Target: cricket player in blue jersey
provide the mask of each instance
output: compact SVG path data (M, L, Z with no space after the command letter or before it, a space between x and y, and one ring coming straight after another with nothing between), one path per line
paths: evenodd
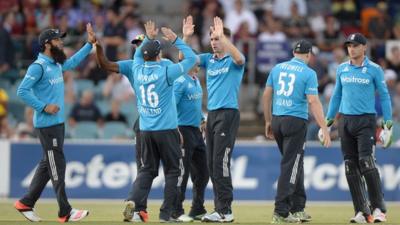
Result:
M242 53L234 46L230 40L231 35L229 29L224 28L222 20L218 17L214 17L214 24L210 30L211 45L213 53L200 54L200 66L206 70L206 77L208 96L208 116L206 132L207 152L207 161L211 180L213 184L214 198L214 212L204 216L201 221L208 222L234 222L234 217L231 206L233 199L233 190L231 173L230 169L231 165L231 158L239 125L240 117L238 102L239 91L244 72L245 63L245 59ZM188 40L190 36L185 36L184 40Z
M134 74L132 82L136 93L138 104L138 110L140 115L141 149L142 153L140 161L142 162L136 179L134 183L133 198L134 205L133 214L131 221L136 222L145 222L148 220L147 207L147 198L150 191L153 180L158 174L160 160L162 161L165 177L164 201L161 207L159 216L160 222L174 222L177 220L172 218L172 214L177 196L182 182L183 168L182 156L179 143L180 136L178 130L177 113L175 99L173 91L173 84L176 79L182 75L186 74L196 63L197 57L191 49L170 29L163 27L161 30L167 40L171 41L179 50L183 52L185 59L179 63L166 66L160 63L160 55L161 45L159 41L154 39L158 32L153 21L149 21L145 24L146 34L146 38L135 53L132 69L132 73ZM126 207L130 206L128 203Z
M133 63L133 59L129 60L122 60L115 62L109 61L105 55L102 46L98 40L96 43L96 58L98 63L100 67L110 72L114 72L119 73L127 77L131 84L134 89L134 81L132 67ZM134 129L136 140L135 151L135 155L137 170L141 167L141 148L139 122L139 118L137 118L134 124L133 131ZM128 196L125 202L126 206L123 213L124 217L124 221L128 222L132 220L134 211L133 210L133 194L134 186L133 183ZM142 34L135 37L131 42L136 47L136 51L139 46L140 46L144 39L146 35ZM164 65L169 65L174 63L167 59L160 59L160 63Z
M196 75L199 71L199 67L195 66L189 73L178 78L174 83L174 91L177 108L179 130L183 138L182 155L184 171L180 194L179 193L173 216L183 222L190 222L194 220L200 220L206 213L204 205L204 195L205 189L209 180L208 167L207 169L206 146L203 137L202 132L205 128L205 119L202 112L202 98L203 94L200 82ZM188 215L184 215L183 202L185 199L185 195L189 174L193 183L193 197L191 209Z
M367 44L367 40L361 33L355 33L348 36L345 43L350 60L343 63L337 68L335 88L331 98L327 115L327 126L332 125L338 111L340 115L339 124L339 133L342 151L345 164L345 172L350 191L352 198L355 211L355 216L349 220L354 223L377 222L386 222L386 211L381 184L380 176L375 163L375 135L376 123L375 98L376 90L379 95L383 113L383 126L386 132L384 146L385 148L390 147L392 130L392 111L391 102L387 87L384 78L384 73L381 67L369 60L366 54ZM368 190L369 201L366 193L365 182Z
M330 136L324 118L323 109L318 96L318 84L316 72L307 66L312 53L312 44L304 39L295 44L293 51L294 56L291 60L276 65L272 69L268 77L263 97L266 132L266 136L271 139L275 138L282 157L280 167L280 175L278 180L277 193L275 199L275 206L272 223L294 223L310 221L311 217L304 211L306 203L306 195L304 185L304 170L303 163L305 143L307 130L308 110L308 105L318 125L322 128L323 134L323 143L326 148L330 145Z
M59 208L58 216L59 222L78 221L86 217L90 213L86 210L73 209L69 203L65 191L65 174L66 164L63 149L65 129L64 126L64 88L63 71L74 69L90 52L93 44L96 40L95 35L90 24L87 24L88 42L76 53L71 58L67 59L63 49L63 43L62 39L67 35L56 29L49 29L42 31L39 37L40 52L36 60L29 66L25 76L18 89L17 94L26 104L34 109L33 124L37 131L43 150L43 157L38 165L27 194L21 199L15 202L15 208L25 216L29 221L41 221L41 218L34 212L34 206L49 180L51 180L56 195Z
M204 194L209 178L206 155L206 147L202 134L205 129L205 119L202 112L202 99L203 93L201 84L197 76L200 68L196 64L187 74L180 77L174 82L174 92L178 116L178 127L183 139L182 154L184 174L181 186L181 190L176 201L173 217L182 222L190 222L194 220L200 220L206 213L204 205ZM193 183L193 196L191 209L188 215L184 215L183 202L185 199L185 195L189 174ZM183 35L191 35L194 31L193 18L189 16L183 20ZM181 61L183 57L180 51L179 58Z

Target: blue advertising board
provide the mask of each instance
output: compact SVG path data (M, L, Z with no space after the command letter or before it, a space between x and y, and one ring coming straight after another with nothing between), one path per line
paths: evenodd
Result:
M65 143L64 150L67 159L66 180L67 195L72 198L111 198L122 199L126 197L136 176L137 171L133 144L83 144ZM238 143L233 151L232 172L235 199L246 200L273 200L276 192L276 181L279 175L280 165L280 155L276 145L258 144L242 144ZM351 200L344 172L344 167L339 147L325 148L317 147L307 147L304 160L305 186L309 200L326 201L344 201ZM36 167L42 156L42 151L39 144L31 144L12 143L10 149L10 180L9 197L20 197L26 192ZM400 149L394 148L390 150L378 150L376 155L380 170L385 194L385 199L389 201L400 201ZM159 176L154 180L152 189L149 199L162 199L163 195L164 177L160 167ZM54 196L50 181L42 195L47 198ZM206 199L213 199L212 190L210 182L206 192ZM191 182L187 192L187 198L191 199Z

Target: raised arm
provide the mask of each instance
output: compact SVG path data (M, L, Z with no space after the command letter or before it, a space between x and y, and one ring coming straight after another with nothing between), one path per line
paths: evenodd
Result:
M190 38L193 34L194 32L194 28L193 19L191 15L188 16L188 17L183 20L182 31L183 37L183 41L188 44L190 40ZM179 57L178 55L179 60L181 60L183 59L183 55L181 51L179 51Z
M144 64L144 61L143 56L141 51L142 45L143 47L145 43L149 41L149 39L155 39L158 33L158 27L157 29L154 22L150 20L151 21L147 21L144 25L145 26L146 36L142 43L136 50L134 56L134 64L137 65Z
M73 69L77 66L78 66L81 61L88 56L91 50L93 45L96 41L95 33L94 32L92 27L90 23L89 22L86 26L87 33L88 39L87 37L87 42L81 49L68 59L65 62L62 66L62 70L64 71Z
M109 61L105 55L104 52L103 48L99 42L97 41L95 44L96 55L96 59L99 66L101 68L107 71L112 72L119 72L119 65L115 62Z
M164 38L172 42L173 45L178 48L178 50L182 52L184 56L184 59L180 62L179 63L170 65L166 67L166 73L168 80L169 84L172 84L174 80L178 78L179 76L184 75L189 72L189 71L195 64L198 58L190 47L183 42L183 40L177 37L177 36L171 29L163 27L161 29L164 35Z
M219 17L215 17L214 20L214 25L211 29L212 33L213 33L220 38L219 39L226 50L231 56L233 60L236 65L244 65L245 61L245 57L242 54L224 34L223 32L224 26L222 21Z

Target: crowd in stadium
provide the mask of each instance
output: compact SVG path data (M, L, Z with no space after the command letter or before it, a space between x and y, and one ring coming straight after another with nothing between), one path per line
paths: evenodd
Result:
M336 67L346 59L346 53L342 43L348 34L359 31L368 37L369 57L381 65L384 71L393 106L395 123L400 122L400 43L393 40L400 40L400 3L396 1L357 0L236 0L194 0L186 2L182 15L190 14L194 16L195 35L190 44L196 51L209 51L209 28L215 15L224 18L226 26L232 30L234 40L248 59L254 56L252 60L247 60L247 74L251 67L255 68L254 81L262 91L270 68L278 62L271 59L258 64L257 52L259 43L289 44L289 57L292 42L302 38L311 40L315 46L314 51L315 55L309 65L317 72L319 81L319 92L323 105L327 106L334 86ZM142 1L128 0L117 0L113 1L97 0L88 1L78 0L53 1L49 0L10 0L0 2L1 23L0 32L0 138L13 138L20 139L34 137L32 121L32 109L25 108L15 93L28 65L35 59L39 50L38 35L44 28L55 27L68 33L65 42L65 52L69 56L84 44L85 23L92 23L97 36L105 48L107 57L113 61L131 58L132 50L130 42L135 36L144 32L143 21L150 17L144 13ZM108 122L117 121L124 124L126 128L119 137L128 137L132 135L131 128L137 115L134 100L134 94L127 79L119 74L110 74L102 70L97 66L94 53L75 70L64 73L67 129L69 137L79 137L78 125L84 121L92 121L94 138L116 138L99 127L106 127ZM308 139L316 139L318 128L316 124L310 124ZM246 76L244 85L249 84L251 80ZM377 106L378 115L382 115L382 110ZM253 113L260 114L255 105ZM85 123L85 130L89 129Z

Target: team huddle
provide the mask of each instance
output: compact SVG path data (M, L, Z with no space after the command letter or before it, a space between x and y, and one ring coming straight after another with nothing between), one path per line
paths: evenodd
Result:
M110 62L105 56L101 43L96 37L91 25L87 25L87 43L69 59L64 55L62 38L66 35L55 29L47 29L40 34L39 39L41 50L36 61L30 65L17 92L18 96L35 111L33 121L43 149L43 157L38 166L26 195L14 203L15 208L30 221L36 222L42 220L33 209L48 181L51 180L57 197L59 222L79 221L89 215L89 211L71 208L65 190L65 159L63 151L64 135L64 92L63 71L74 69L95 48L97 61L100 67L108 71L120 73L127 77L136 94L139 117L135 123L137 176L125 201L123 220L127 222L148 222L147 202L153 181L158 175L158 171L161 161L165 178L164 198L159 215L159 222L190 222L194 220L205 222L234 222L234 215L232 210L233 192L231 172L231 160L240 120L238 99L241 82L245 71L245 57L231 42L230 32L219 17L215 17L209 33L212 53L196 54L188 44L194 32L193 18L189 16L183 20L182 40L170 28L162 27L161 32L164 38L179 50L178 63L162 58L162 43L156 39L159 31L154 22L150 21L144 23L146 34L138 36L131 43L137 46L132 60ZM390 100L381 68L365 56L366 38L358 33L349 36L345 43L350 60L338 66L336 84L326 118L318 97L318 82L316 74L307 64L312 54L312 44L304 40L297 41L293 49L293 58L289 61L277 64L269 73L263 98L266 132L266 138L275 139L282 156L274 211L271 223L297 223L311 221L311 216L305 212L306 202L303 162L309 107L320 128L319 137L325 148L330 146L329 128L337 116L342 151L346 169L346 175L356 214L350 221L356 223L384 222L386 210L378 171L375 165L374 151L375 147L375 88L379 94L384 115L384 133L385 147L390 147L392 120ZM214 195L214 212L207 212L204 205L204 192L210 178ZM202 110L203 89L197 76L201 67L205 70L207 94L207 119ZM186 215L183 206L189 175L193 183L193 196L190 212ZM361 79L369 82L357 82Z

